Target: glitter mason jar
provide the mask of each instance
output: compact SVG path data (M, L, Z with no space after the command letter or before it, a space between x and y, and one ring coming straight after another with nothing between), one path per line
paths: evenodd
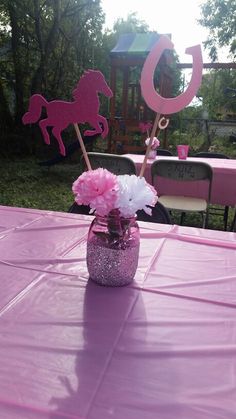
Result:
M127 218L123 218L119 216L110 215L106 217L96 216L91 224L88 235L87 246L87 267L91 279L100 285L113 286L120 286L127 285L132 282L136 272L138 264L140 241L139 227L135 217Z

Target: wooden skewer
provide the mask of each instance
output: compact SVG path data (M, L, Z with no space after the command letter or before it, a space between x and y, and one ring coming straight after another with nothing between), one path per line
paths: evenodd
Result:
M143 177L145 170L147 162L149 151L150 151L153 140L154 137L157 129L159 120L160 119L160 115L161 114L157 113L155 119L152 129L150 138L149 143L147 147L145 155L141 168L140 172L139 177Z
M84 144L80 131L78 124L74 124L75 132L76 130L77 137L79 141L84 158L87 166L88 170L92 170L92 168L88 157L87 152L85 148Z

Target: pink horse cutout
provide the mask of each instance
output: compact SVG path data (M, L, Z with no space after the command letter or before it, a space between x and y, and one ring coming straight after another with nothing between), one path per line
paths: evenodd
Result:
M60 100L55 100L48 102L41 94L35 94L30 97L29 110L24 115L22 119L23 123L26 124L36 123L40 119L42 107L45 107L47 112L47 118L39 121L39 125L43 135L46 144L50 144L50 138L46 127L53 127L52 132L54 136L57 140L59 145L60 153L65 157L65 148L61 136L61 132L69 126L69 124L85 123L89 123L95 130L86 130L84 135L91 136L95 134L101 134L104 139L108 133L108 124L106 118L98 114L100 105L98 94L99 92L110 98L113 94L101 72L96 70L87 70L80 79L73 93L74 102L68 102ZM101 128L100 122L104 128Z

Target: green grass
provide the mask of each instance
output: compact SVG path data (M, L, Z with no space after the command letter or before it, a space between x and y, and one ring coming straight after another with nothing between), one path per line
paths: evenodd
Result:
M25 159L11 160L2 159L0 162L0 205L14 206L19 207L67 212L74 199L71 189L73 181L81 174L80 164L76 162L61 163L53 166L49 169L39 166L37 160L33 158L23 158ZM208 228L214 229L223 230L223 217L210 215ZM197 214L193 215L187 214L184 225L201 227L201 216ZM179 225L180 219L180 215L175 213L173 216L173 222ZM234 209L230 209L229 221L229 225L234 213Z
M59 164L54 166L49 169L39 166L36 160L32 159L10 160L1 160L0 195L0 204L21 207L34 208L59 211L67 211L73 200L73 195L71 191L72 183L80 175L80 168L79 164Z

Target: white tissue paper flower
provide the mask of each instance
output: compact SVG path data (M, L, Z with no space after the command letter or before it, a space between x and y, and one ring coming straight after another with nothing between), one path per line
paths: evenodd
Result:
M137 210L143 209L147 214L151 215L152 210L146 206L155 206L157 199L157 193L154 187L146 182L146 180L135 175L121 175L117 177L118 181L119 187L118 197L116 203L116 208L118 208L122 217L130 217L134 216Z

